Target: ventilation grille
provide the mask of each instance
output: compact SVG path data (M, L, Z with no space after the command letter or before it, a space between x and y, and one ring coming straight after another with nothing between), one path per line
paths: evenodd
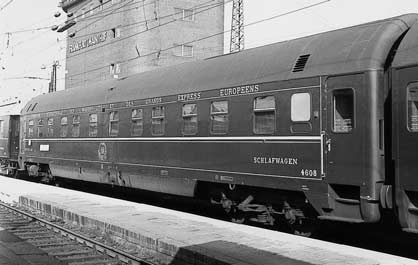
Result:
M306 55L301 55L297 60L293 68L292 72L299 72L303 71L310 56L310 54L304 54Z

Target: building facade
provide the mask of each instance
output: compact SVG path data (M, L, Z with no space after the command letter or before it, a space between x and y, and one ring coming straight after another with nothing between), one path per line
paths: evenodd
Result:
M66 68L66 89L88 85L116 78L121 78L137 73L151 70L162 67L223 54L224 46L224 0L218 0L62 0L61 7L67 14L69 23L76 23L65 30L67 35Z

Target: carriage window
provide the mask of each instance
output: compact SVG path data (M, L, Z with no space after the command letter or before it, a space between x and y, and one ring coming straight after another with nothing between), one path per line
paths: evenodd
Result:
M33 137L34 133L34 120L29 120L28 123L28 137Z
M164 124L165 108L162 106L152 107L152 121L151 134L157 136L164 135L165 131L165 122Z
M80 117L79 115L75 115L73 116L72 127L72 137L79 137L80 133Z
M60 136L63 137L67 137L68 129L68 124L67 117L62 117L61 120L60 124L61 124Z
M47 135L48 137L52 137L54 135L53 124L53 118L48 118L47 123L48 126L47 131Z
M410 87L408 90L408 127L411 132L418 132L418 88L416 84L415 83L414 87Z
M131 117L132 121L132 128L131 135L134 136L141 136L143 133L143 113L142 109L134 109L133 108Z
M264 96L260 97L256 97L254 100L254 125L253 129L254 133L259 134L269 134L274 133L275 129L275 100L274 96Z
M119 115L117 111L111 111L109 115L109 136L117 136L119 131Z
M223 134L227 133L228 129L229 122L228 111L228 101L219 101L215 102L212 102L210 111L211 117L211 133L214 134Z
M92 137L96 137L98 132L98 121L97 114L89 114L89 136Z
M185 135L193 135L197 133L198 128L197 109L197 105L195 104L184 104L182 110L183 123L182 132Z
M39 119L38 121L37 134L38 138L44 137L43 136L43 131L44 121L43 119Z
M343 89L334 91L333 96L333 131L337 133L347 133L352 131L354 124L354 101L353 90L349 89Z
M296 93L291 96L291 118L292 122L305 122L310 120L311 116L311 98L309 93Z

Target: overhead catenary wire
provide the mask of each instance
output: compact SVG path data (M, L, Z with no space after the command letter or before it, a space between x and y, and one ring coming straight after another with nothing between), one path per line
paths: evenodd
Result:
M229 0L215 5L216 6L205 5L208 3L214 0L211 0L206 2L198 4L192 7L192 9L203 6L204 7L209 7L203 10L199 11L198 11L193 14L198 14L206 11L217 7L225 4L232 1L233 0ZM148 30L152 30L158 27L161 27L178 21L175 19L168 22L167 23L161 24L159 26L151 28ZM58 59L59 60L65 60L66 58L70 58L73 56L68 56L70 57L66 57ZM171 17L174 15L172 14L168 15L164 17ZM45 49L42 49L41 52L44 52ZM133 34L136 35L140 35L137 33ZM138 33L143 33L143 31L142 31ZM66 39L64 39L60 41L64 41ZM105 45L101 45L102 48ZM113 41L112 44L116 42L114 41ZM53 47L49 47L47 48L51 48ZM116 40L119 41L120 39ZM152 20L151 18L150 22ZM91 35L91 34L92 33L88 34ZM178 14L180 13L175 13Z
M204 6L204 5L208 6L210 5L205 5L211 2L212 1L214 0L212 0L202 3L198 4L191 8L200 7ZM40 50L41 53L45 52L46 49L41 49L43 50ZM65 57L63 58L58 59L58 60L62 60L66 59ZM204 10L200 12L196 12L195 15L196 13L200 13L204 11L206 11ZM52 48L52 46L49 46L47 49ZM170 17L173 15L171 14L168 16L166 17ZM210 8L214 8L212 7L207 9L205 10L207 10L212 9ZM223 5L223 3L222 3L217 6L222 5ZM66 39L59 41L60 42L65 40ZM29 71L25 71L25 75L27 72ZM177 21L175 20L173 21L171 22L173 22ZM107 16L109 15L111 14L107 14ZM35 55L39 55L38 53ZM111 10L114 11L116 10Z
M70 56L67 57L67 59L82 55L87 52L89 52L96 49L101 48L105 46L111 45L124 40L140 35L152 30L177 22L177 19L173 19L173 20L160 24L154 27L143 30L129 35L125 37L118 38L118 39L112 42L105 43L99 46L91 48L87 51L78 53L74 55ZM223 2L214 6L201 10L187 16L186 17L192 16L196 14L202 13L212 9L226 4L227 3L231 2L233 0L227 0Z
M185 42L162 49L160 49L157 51L148 53L140 56L140 57L136 56L126 60L117 63L124 63L129 62L136 59L145 57L159 54L159 53L180 47L183 45L192 44L192 43L202 41L216 36L230 32L232 30L228 30L222 31L217 33L200 38ZM301 8L300 8L283 13L270 17L245 24L244 27L248 27L271 20L291 14L323 4L332 0L324 0ZM67 77L69 78L75 76L81 75L87 73L96 71L107 68L108 64L103 66L99 67L80 73L74 74Z
M10 0L2 6L0 7L0 11L1 11L11 4L14 0Z
M172 46L156 51L141 55L140 57L136 56L132 58L118 62L121 63L129 62L136 59L154 55L161 53L161 52L176 48L182 45L191 44L191 43L200 41L230 32L230 30L227 30L201 38L193 40L176 45ZM267 21L271 20L287 15L294 13L326 3L332 0L325 0L320 2L319 2L300 8L283 13L264 19L252 22L244 25L246 27L261 23ZM71 79L75 76L78 76L83 74L100 70L109 67L110 66L106 65L80 73L78 73L65 77ZM143 32L136 33L132 35L125 38L131 37L142 33L145 31L141 31ZM225 4L229 1L222 3ZM149 29L151 30L156 27ZM110 43L114 44L115 42ZM101 45L101 47L105 45ZM170 22L176 22L175 21ZM159 25L162 26L164 25Z
M140 24L143 24L154 21L156 20L153 18L150 19L147 19L122 25L118 25L119 28L123 28L132 26ZM79 38L88 36L103 32L104 31L110 30L114 28L108 28L100 31L85 33L87 34L79 35L77 33L76 37ZM220 4L212 3L213 4L203 6L203 4L209 3L214 1L212 0L207 1L207 2L194 6L193 9L203 8L215 5L219 5ZM176 13L163 16L159 16L159 19L163 19L168 18L179 14L182 12L178 12ZM77 30L78 33L81 30ZM154 1L153 3L149 3L151 4L155 3Z

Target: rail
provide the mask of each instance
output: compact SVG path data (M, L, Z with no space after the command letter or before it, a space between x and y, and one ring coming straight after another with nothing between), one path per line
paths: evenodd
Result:
M110 257L115 258L120 261L126 264L133 265L156 265L153 262L147 261L123 251L107 245L65 228L58 225L42 219L38 217L24 211L18 209L2 202L0 202L0 206L14 212L23 217L31 219L37 222L42 226L46 228L62 235L79 243L89 247Z

